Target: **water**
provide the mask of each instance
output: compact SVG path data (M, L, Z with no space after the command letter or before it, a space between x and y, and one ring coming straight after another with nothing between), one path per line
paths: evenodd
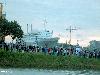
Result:
M0 75L100 75L100 71L87 71L89 70L78 71L64 70L65 71L61 70L44 70L40 69L42 70L30 69L0 69Z

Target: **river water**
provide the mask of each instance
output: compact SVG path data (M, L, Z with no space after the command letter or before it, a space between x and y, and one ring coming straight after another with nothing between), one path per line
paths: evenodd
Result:
M67 70L45 70L39 69L41 70L31 69L20 69L16 68L18 69L0 69L0 75L100 75L100 71L91 71L87 70L79 71L75 70L77 71Z

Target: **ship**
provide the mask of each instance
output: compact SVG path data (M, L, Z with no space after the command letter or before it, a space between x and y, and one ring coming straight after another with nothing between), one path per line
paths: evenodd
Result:
M29 46L30 45L34 46L47 47L53 47L57 45L59 38L57 37L53 37L53 31L50 32L49 30L41 30L43 31L33 32L25 34L24 34L22 39L25 43L25 44Z

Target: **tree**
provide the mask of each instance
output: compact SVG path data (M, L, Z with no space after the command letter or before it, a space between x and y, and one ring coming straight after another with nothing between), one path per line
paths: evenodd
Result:
M100 41L92 40L89 42L91 44L86 47L83 47L84 50L93 50L91 51L96 50L100 50Z
M96 49L100 50L100 41L93 40L89 42L90 44L90 46L89 46L91 50L95 50Z
M5 36L10 35L12 35L12 39L15 39L17 37L18 38L22 38L23 34L23 32L20 25L16 22L18 21L9 21L6 19L0 19L0 41L4 42L5 38Z

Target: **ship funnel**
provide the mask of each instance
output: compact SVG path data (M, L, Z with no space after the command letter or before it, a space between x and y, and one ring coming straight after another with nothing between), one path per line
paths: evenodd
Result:
M31 34L32 32L32 23L31 25Z
M27 35L28 33L28 23L27 25Z

